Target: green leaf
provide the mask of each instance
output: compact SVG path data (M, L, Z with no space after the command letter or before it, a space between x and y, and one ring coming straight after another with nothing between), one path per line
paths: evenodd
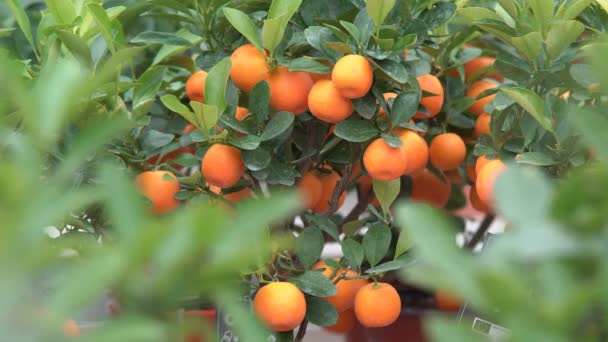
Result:
M558 57L562 52L566 48L574 42L584 30L584 25L578 21L572 20L566 21L559 21L552 24L547 36L546 43L549 57L554 59Z
M270 184L280 184L288 186L294 186L296 177L301 176L294 168L291 164L289 164L275 160L272 160L268 167L263 170L259 171L254 171L253 174L256 179L263 180Z
M189 110L189 108L182 104L177 97L171 94L165 94L160 99L164 106L173 112L177 113L190 123L196 127L200 129L202 128L202 122L198 121L193 112Z
M384 73L389 77L399 83L403 84L407 83L408 79L408 74L407 70L403 64L390 60L386 59L385 60L377 61L377 64Z
M181 153L171 162L185 167L194 167L200 164L200 160L197 157L190 153Z
M306 314L305 318L311 323L320 326L329 326L333 325L337 322L338 318L338 313L333 305L323 298L312 296L306 296Z
M253 150L247 150L243 151L242 155L242 159L247 169L254 171L258 171L263 169L267 167L270 163L272 158L270 152L269 152L263 148L258 148Z
M354 51L350 45L346 43L342 42L326 42L325 45L326 46L331 49L341 53L344 54L352 54L355 52Z
M85 41L78 36L70 32L61 30L54 31L59 38L76 59L85 66L91 68L93 64L89 47L88 46Z
M187 50L190 46L170 45L163 45L158 51L151 65L156 65L160 63L173 56L175 56ZM196 35L185 29L181 29L175 33L176 35L185 39L189 41L193 45L199 44L202 40L202 37Z
M219 113L216 106L209 106L209 105L194 101L190 101L190 105L194 110L194 114L197 120L201 125L204 132L208 132L216 127L219 117Z
M292 283L298 287L301 291L310 295L320 297L332 296L336 294L336 288L332 281L327 278L321 272L315 271L306 271L305 273L288 278L288 281Z
M288 22L295 13L303 0L273 0L268 13L268 19L264 20L262 31L262 36L263 46L273 55L275 49L281 41L284 35Z
M579 16L580 13L588 7L592 0L577 0L573 1L563 1L556 13L555 18L567 21L568 20L572 20Z
M351 118L342 122L338 123L334 131L334 135L351 142L364 142L378 135L379 131L377 128L372 125L370 121Z
M266 126L261 136L262 141L267 141L272 139L278 136L283 133L290 128L293 123L295 118L293 114L288 112L278 112L272 117Z
M300 234L296 239L296 244L295 251L298 258L302 265L305 269L310 269L316 261L320 259L324 244L324 239L321 230L315 227L309 227L303 229Z
M493 11L487 8L481 7L464 7L457 10L458 14L467 18L473 22L482 21L480 20L488 19L501 22L502 18L497 14Z
M421 95L420 91L412 90L407 90L400 93L394 100L392 105L391 114L391 122L392 126L397 126L411 119L418 109L419 104Z
M544 102L537 94L530 90L523 88L513 87L511 88L501 88L500 91L510 97L532 115L540 125L548 131L554 131L550 119L544 115Z
M431 8L423 12L419 17L428 27L433 28L439 27L449 21L449 19L453 16L456 9L456 5L452 2L438 2Z
M415 34L410 34L398 39L395 43L395 44L392 50L398 53L401 53L407 49L412 48L410 47L416 46L415 45L417 41L417 35Z
M593 67L587 64L573 64L570 68L569 72L574 81L583 87L586 88L595 83L599 83L598 76Z
M188 39L184 38L173 33L163 32L150 31L146 31L139 34L131 40L131 43L156 44L164 45L183 46L191 46L192 44Z
M375 267L369 269L365 271L365 273L370 274L378 274L385 273L389 271L397 270L403 268L408 263L404 260L399 259L397 260L392 260L381 264Z
M361 38L361 35L358 28L353 24L349 22L341 20L340 19L340 24L346 29L355 41L359 42Z
M554 165L558 163L558 162L548 155L544 153L538 152L527 152L517 155L515 158L516 161L521 164L527 164L541 166L545 166Z
M375 115L378 107L377 101L373 93L370 92L363 97L351 100L357 113L362 117L369 120Z
M257 28L249 16L240 10L224 7L222 9L225 16L228 21L253 45L259 50L262 51L262 46L259 40L258 32Z
M116 50L114 42L114 37L112 31L112 23L110 19L107 14L106 10L98 3L89 3L87 6L88 10L90 11L94 18L101 31L102 35L107 46L110 51L115 52ZM68 2L70 1L56 0L63 2Z
M148 129L144 135L143 142L144 146L148 146L152 149L157 149L162 147L172 142L176 135L161 132L153 129Z
M312 58L305 57L301 57L296 59L291 60L288 66L289 71L303 71L313 73L321 74L325 74L331 72L331 67L320 62Z
M252 114L258 124L263 123L266 119L269 113L269 108L270 90L267 81L261 81L255 85L251 92L249 96L249 110Z
M528 0L527 2L531 9L542 33L543 37L546 37L549 24L553 21L554 11L553 12L554 0Z
M382 133L381 136L381 138L385 140L389 146L394 147L392 148L397 148L401 146L402 146L403 142L399 138L388 134Z
M165 74L166 68L164 67L152 67L147 70L138 80L135 86L133 96L133 106L134 108L147 101L154 99L159 90L163 80Z
M30 20L25 11L20 5L18 0L7 0L7 4L9 8L12 12L19 27L23 33L26 39L34 51L37 51L36 46L34 42L32 33Z
M393 203L397 197L400 191L400 187L401 183L400 178L391 181L385 182L373 179L373 190L382 208L385 213L389 213L390 208Z
M595 148L599 158L603 160L608 160L608 133L608 120L605 115L601 114L596 111L586 110L574 107L570 107L570 114L568 117L569 121L571 122L581 131L583 140Z
M322 230L332 237L334 240L339 241L339 236L338 229L335 222L329 218L321 215L315 215L307 214L306 216L309 222Z
M68 25L73 23L76 18L76 11L74 5L72 1L58 0L46 0L47 8L59 23Z
M342 230L346 237L351 238L352 238L357 231L367 222L367 219L359 219L361 220L357 220L344 223L342 227Z
M352 239L348 238L341 243L343 253L345 257L350 263L350 264L354 266L358 269L360 269L364 256L364 251L362 246L356 241Z
M391 240L391 231L389 227L380 223L372 225L366 233L363 239L363 247L366 259L372 267L376 266L387 254Z
M397 0L366 0L366 6L368 15L371 17L375 24L376 30L378 32L385 19L394 6Z
M399 257L400 256L404 253L410 250L413 246L413 241L409 234L405 229L401 229L395 250L395 258Z
M257 149L260 145L261 141L260 137L253 135L245 135L247 136L239 137L231 137L229 141L231 143L230 144L243 150L253 150Z
M223 113L226 108L226 88L232 64L229 57L226 57L212 68L209 71L205 83L205 103L210 106L216 106L219 114Z
M512 37L511 42L514 46L530 60L535 60L541 50L542 46L542 36L540 32L532 32L520 37Z

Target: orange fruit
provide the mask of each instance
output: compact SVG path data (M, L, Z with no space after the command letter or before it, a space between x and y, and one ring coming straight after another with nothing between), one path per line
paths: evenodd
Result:
M78 325L75 320L71 319L68 320L63 323L63 334L68 337L76 337L80 336L80 330Z
M361 288L369 283L366 279L356 279L348 280L342 279L335 285L337 291L335 295L324 298L333 305L338 312L342 312L353 307L354 303L355 297L360 288ZM341 268L336 272L334 277L330 278L334 272L334 268L330 267L323 261L319 261L311 268L315 270L323 268L322 274L333 281L339 277L345 270L345 268ZM346 270L346 277L353 277L360 276L358 272L351 270Z
M316 205L312 208L314 212L318 213L322 213L330 208L330 202L332 198L334 190L338 181L342 178L338 173L331 169L329 173L317 171L317 176L321 182L322 188L321 198ZM339 198L338 204L338 208L342 206L346 197L346 192L343 192Z
M153 213L160 214L169 212L173 210L179 205L179 201L174 198L180 188L179 183L173 173L168 171L147 171L138 175L135 179L139 192L152 202L150 209ZM176 181L166 180L165 176L172 179Z
M310 111L313 116L322 121L330 123L338 123L348 118L353 113L354 109L352 102L343 96L341 94L335 86L333 82L328 80L322 80L316 82L311 89L308 96L308 106Z
M398 147L392 147L383 138L377 138L367 147L363 155L363 163L369 175L374 179L385 181L393 180L398 178L407 170L407 157L405 149Z
M200 102L204 102L204 93L205 81L207 77L207 73L203 70L199 70L192 74L188 79L185 85L185 89L187 97L192 101Z
M490 207L480 199L475 184L474 184L470 187L469 198L469 199L473 208L481 212L486 213L491 213L492 211Z
M370 63L365 57L358 55L351 54L343 57L338 60L335 65L332 72L332 81L334 85L343 96L350 99L360 98L366 95L371 88L373 81L373 69Z
M489 159L487 155L482 155L478 157L475 164L475 174L478 175L483 167L484 166L488 163L494 159Z
M323 74L321 74L309 72L308 74L314 82L316 82L320 80L331 80L331 72Z
M450 183L454 184L458 184L463 182L464 180L458 169L453 169L451 170L446 170L445 169L444 174Z
M303 208L307 209L311 209L315 207L320 200L323 192L323 187L321 181L318 177L316 172L312 171L309 171L302 176L298 185L298 190L302 198Z
M441 310L446 311L458 311L461 306L461 301L456 297L446 292L441 290L437 290L435 294L435 299L437 307Z
M204 155L202 162L202 176L209 184L221 188L229 188L235 185L243 175L245 170L244 164L241 158L241 151L235 147L218 143L211 146Z
M242 121L250 114L249 109L244 107L238 106L236 111L235 113L235 117L238 121Z
M489 134L490 132L490 127L491 115L490 115L486 113L482 113L481 115L477 117L475 124L473 133L475 137L478 137L484 134Z
M475 182L476 178L475 164L467 164L466 167L466 173L468 178L471 182Z
M399 295L395 288L388 283L370 283L360 289L356 296L355 301L354 308L357 319L364 327L373 328L389 326L397 320L401 311L401 300Z
M257 83L264 80L268 80L269 73L269 69L266 62L265 56L251 44L246 44L236 49L230 57L232 65L230 72L230 76L237 88L246 92L250 92Z
M255 296L253 305L256 315L264 325L273 331L281 332L290 331L296 328L301 324L305 317L306 309L306 302L303 293L293 284L286 282L273 282L261 288Z
M476 116L478 116L485 112L485 106L494 100L495 94L490 95L477 100L475 100L478 95L484 91L490 89L496 88L496 85L492 82L480 80L475 82L470 85L467 91L466 96L474 100L473 104L469 107L469 111Z
M421 97L420 103L426 110L428 112L428 116L421 112L417 112L414 116L414 118L422 119L434 117L440 112L443 105L444 99L444 90L442 85L438 78L430 74L428 74L417 77L418 82L422 90L436 95Z
M445 183L435 175L426 169L411 176L412 178L412 188L410 197L412 201L426 203L438 208L444 207L447 203L450 197L451 191L451 185Z
M287 67L281 66L272 71L269 77L270 99L270 103L275 110L280 111L286 111L295 114L299 114L307 110L308 106L308 95L313 85L313 81L307 73L303 72L290 72Z
M481 169L477 176L476 187L478 196L482 203L486 204L488 206L492 206L494 201L494 189L497 178L506 170L506 165L500 160L496 159L489 162Z
M430 161L433 166L442 171L447 170L455 169L464 162L466 155L466 145L459 135L452 133L444 133L436 136L432 141L430 145L429 152Z
M487 68L491 66L496 62L496 58L485 56L481 56L473 59L465 63L464 66L465 76L467 80L469 79L479 70ZM504 82L504 77L498 73L492 74L487 76L500 82Z
M407 164L404 175L411 175L420 171L426 167L429 156L429 147L425 140L416 132L402 128L397 128L395 131L403 143L401 147L406 152Z
M247 198L251 197L251 190L248 188L244 188L240 190L226 194L222 194L222 189L216 186L210 185L210 190L214 193L219 195L223 195L223 198L235 204L244 198Z
M354 326L356 318L355 315L354 310L350 309L342 312L338 312L338 317L337 322L333 325L324 327L324 329L335 334L344 334L350 331Z

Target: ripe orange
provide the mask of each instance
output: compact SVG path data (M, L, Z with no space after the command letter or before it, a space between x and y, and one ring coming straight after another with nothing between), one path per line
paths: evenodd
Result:
M422 90L436 95L421 98L420 103L426 110L428 112L428 116L421 112L417 112L414 116L414 118L423 119L430 118L436 116L440 112L443 105L444 99L444 90L442 85L438 78L431 74L428 74L417 77L418 82Z
M353 307L354 303L355 297L360 288L361 288L369 283L366 279L358 279L346 280L342 279L336 285L336 295L327 297L324 298L333 305L338 312L342 312ZM315 270L323 268L322 274L333 281L339 277L344 271L344 267L338 270L333 278L330 278L334 272L335 268L329 267L324 261L319 261L311 268ZM359 275L358 272L351 270L346 270L346 277L354 277Z
M268 80L269 69L266 62L265 56L252 45L250 44L246 44L236 49L230 57L232 64L230 76L236 87L246 92L250 92L257 83L263 80Z
M496 85L492 82L480 80L475 82L470 85L467 91L466 96L470 98L475 100L473 104L469 107L469 111L476 116L478 116L485 112L485 106L494 100L495 94L490 95L477 100L476 101L476 97L481 93L486 90L496 88Z
M239 121L243 121L250 113L249 109L244 107L238 106L236 111L235 114L235 118Z
M195 126L191 124L187 124L184 128L182 132L182 134L186 134L191 132L195 130L196 130L196 128Z
M298 190L302 199L303 204L303 208L307 209L311 209L315 207L320 200L323 192L323 187L321 181L318 177L316 172L312 171L309 171L302 176L298 185Z
M391 147L383 138L376 138L366 149L363 155L363 163L367 171L372 178L383 181L390 181L398 178L407 170L407 157L405 149L398 147Z
M385 327L395 322L399 317L401 310L401 300L399 295L395 288L391 285L386 283L370 283L360 289L356 296L354 307L356 316L359 322L365 327L372 328L381 327Z
M484 69L491 66L496 62L496 58L485 56L481 56L473 59L469 61L464 64L465 77L468 81L478 70ZM504 77L498 73L492 74L487 76L500 82L504 82Z
M222 189L216 186L210 185L210 190L214 193L219 195L223 195L223 198L235 204L242 199L251 197L251 190L248 188L244 188L240 190L226 194L222 194Z
M441 310L446 311L458 311L461 305L461 301L456 297L446 292L441 290L437 290L435 294L435 299L437 307Z
M321 198L312 210L316 213L322 213L330 208L330 202L332 198L334 190L338 181L342 178L338 173L331 169L329 173L317 171L317 176L321 182L322 188ZM342 206L346 197L346 192L344 191L339 198L338 204L338 208Z
M482 168L488 163L494 159L489 159L487 155L486 156L485 154L478 157L475 164L475 173L477 177L481 171Z
M221 144L213 144L207 151L202 161L202 177L210 184L222 188L228 188L234 186L240 179L243 175L245 170L244 164L241 158L241 152L239 149L232 146Z
M473 133L475 137L478 137L484 134L489 134L490 132L490 127L491 115L490 115L486 113L482 113L481 115L477 117L475 124Z
M496 159L489 162L481 169L477 176L476 187L479 198L482 202L488 206L492 207L494 200L494 189L496 181L500 174L506 170L506 165L500 160Z
M147 171L138 175L135 179L139 192L152 202L150 209L153 213L160 214L169 212L175 209L179 205L179 201L174 197L179 190L180 186L174 174L168 171ZM175 179L175 181L165 180L165 176Z
M355 315L354 310L350 309L342 312L338 312L338 318L337 322L333 325L324 327L324 329L335 334L344 334L350 331L354 326L356 318Z
M365 57L358 55L351 54L343 57L336 62L332 72L332 81L334 85L343 96L350 99L355 99L365 96L371 88L373 81L373 70L371 65Z
M431 164L439 170L451 170L456 168L463 163L466 156L466 146L461 137L453 133L444 133L436 136L432 141L430 145L429 153Z
M401 147L406 152L407 164L406 169L403 175L411 175L420 171L426 167L429 156L429 147L425 140L416 132L402 128L397 128L395 131L403 143Z
M297 115L307 110L308 106L308 95L313 85L313 81L307 73L303 72L290 72L287 67L281 66L271 72L269 77L270 99L270 104L278 111L286 111Z
M475 182L476 181L476 177L475 164L467 164L466 167L466 173L468 178L471 182Z
M191 101L204 102L204 91L205 81L207 77L207 73L203 70L199 70L191 75L188 79L186 83L185 88L186 94Z
M286 282L275 282L262 287L255 296L253 305L257 318L272 331L283 332L292 330L298 327L305 318L306 308L306 302L303 293L293 284Z
M412 188L410 197L412 201L427 203L435 207L440 208L444 207L448 202L451 192L451 185L445 183L440 179L429 171L426 169L411 176L412 178Z
M469 199L473 208L481 212L486 213L491 213L492 211L490 207L480 199L475 184L474 184L470 187L469 198Z
M341 94L334 85L332 81L326 80L322 80L316 82L311 89L308 96L308 107L313 116L322 121L330 123L337 123L349 118L354 109L352 102L343 96Z
M78 325L75 320L71 319L68 320L63 323L63 334L67 337L76 337L80 336L80 330Z

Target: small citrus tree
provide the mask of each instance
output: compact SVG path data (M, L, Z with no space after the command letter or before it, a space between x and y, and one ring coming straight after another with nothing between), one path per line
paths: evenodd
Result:
M241 278L255 292L253 306L257 319L281 338L302 340L309 322L343 333L357 320L365 327L385 327L397 321L403 304L388 273L404 274L408 280L464 298L485 314L500 310L496 317L523 339L550 331L556 340L576 336L580 329L555 328L573 316L577 323L605 309L597 292L574 305L557 309L563 316L545 317L557 299L569 300L563 292L539 304L525 291L535 279L520 270L530 261L548 281L566 281L578 295L583 277L567 265L584 258L596 291L606 284L601 251L589 240L601 236L606 224L601 209L583 198L594 184L602 184L606 165L588 166L595 159L605 160L606 142L602 134L605 70L599 61L595 70L590 63L605 56L603 34L607 9L586 0L540 1L363 1L280 0L266 1L47 1L23 7L15 0L4 3L14 16L4 20L14 26L0 32L7 47L1 50L3 154L6 158L1 222L20 234L6 234L7 254L3 260L12 291L27 291L32 279L21 274L43 272L56 262L41 262L58 247L77 250L80 260L66 269L72 281L44 303L30 304L57 326L100 289L113 288L123 299L127 315L122 315L99 338L174 336L175 331L152 318L175 308L183 297L194 295L239 315L238 328L262 341L263 332L235 301ZM514 230L479 259L455 247L455 229L435 212L448 213L463 226L464 219L452 213L469 203L487 218L465 247L472 250L484 235L497 210ZM34 230L53 225L62 234L57 240L29 242ZM340 245L343 258L320 260L324 246L331 241ZM458 336L452 324L433 325L437 337ZM23 245L42 251L13 264ZM11 182L26 170L27 188ZM604 322L593 316L589 336ZM395 201L418 202L393 209ZM587 233L561 232L560 225ZM549 202L554 206L553 219L548 219ZM570 258L565 265L556 263L563 256ZM8 327L17 337L23 329ZM559 183L552 198L551 182ZM552 179L573 175L562 183ZM31 336L50 330L43 326Z

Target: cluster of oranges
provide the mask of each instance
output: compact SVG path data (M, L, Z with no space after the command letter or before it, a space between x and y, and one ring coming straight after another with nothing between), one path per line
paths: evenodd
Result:
M329 266L322 260L313 266L313 270L321 270L324 275L335 283L336 294L325 298L328 302L332 304L338 313L338 320L334 325L326 327L329 332L344 333L350 330L357 320L362 326L373 328L388 326L396 321L401 311L401 299L395 288L391 285L386 283L370 282L366 279L359 277L359 273L342 267L337 270ZM306 310L306 302L303 293L293 284L286 282L273 282L261 288L257 293L254 299L254 309L257 316L268 328L274 331L289 331L298 327L305 318Z

